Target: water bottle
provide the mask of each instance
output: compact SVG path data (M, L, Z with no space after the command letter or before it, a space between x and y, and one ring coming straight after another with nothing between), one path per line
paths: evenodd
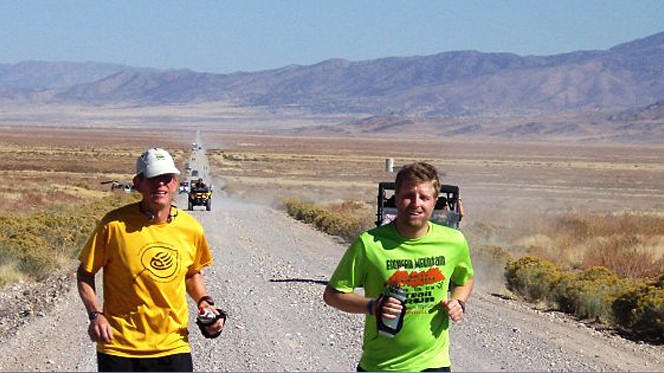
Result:
M226 312L219 308L216 309L218 315L214 313L212 309L208 308L199 308L199 313L196 320L196 323L203 335L207 338L216 338L221 334L221 330L213 334L210 333L207 329L208 326L215 323L217 319L223 319L225 324L227 317Z
M199 311L198 319L200 323L206 326L215 322L217 318L217 317L214 313L210 308L200 308Z
M400 303L402 307L401 313L396 318L392 319L385 318L382 314L382 309L379 310L380 314L378 325L378 331L380 335L391 338L395 336L401 329L406 311L406 301L408 293L405 289L393 286L389 288L389 292L387 296L397 299Z

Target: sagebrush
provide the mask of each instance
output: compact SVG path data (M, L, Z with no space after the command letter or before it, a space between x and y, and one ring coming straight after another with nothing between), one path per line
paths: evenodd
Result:
M42 280L76 256L99 221L105 213L112 209L137 200L139 196L130 194L116 194L91 203L74 205L59 204L48 210L25 215L17 214L8 214L0 217L0 280L0 286L19 280Z

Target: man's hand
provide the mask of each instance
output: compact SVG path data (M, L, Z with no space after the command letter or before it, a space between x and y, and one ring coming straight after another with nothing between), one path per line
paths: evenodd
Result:
M225 318L221 318L217 319L214 323L211 324L206 326L205 329L212 335L219 333L222 331L225 325ZM216 315L220 314L216 309L215 307L211 306L205 301L201 302L201 307L208 308Z
M463 309L461 305L457 299L447 300L449 299L444 299L440 302L447 312L450 318L455 322L460 321L464 313Z
M88 328L88 332L90 339L94 342L99 342L110 343L113 337L112 330L108 321L103 314L100 314L92 320Z
M379 311L382 311L382 316L388 319L394 319L398 318L401 313L403 308L400 301L392 297L387 297L384 301L380 300L377 302L377 307L381 307L381 301L382 303L382 310L380 308ZM376 314L375 310L373 314Z

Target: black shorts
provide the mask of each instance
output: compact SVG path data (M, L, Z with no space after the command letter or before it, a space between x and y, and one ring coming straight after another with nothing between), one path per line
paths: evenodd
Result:
M168 372L193 372L193 365L192 358L190 353L175 354L156 358L129 358L110 355L97 352L98 372L151 372L155 371Z

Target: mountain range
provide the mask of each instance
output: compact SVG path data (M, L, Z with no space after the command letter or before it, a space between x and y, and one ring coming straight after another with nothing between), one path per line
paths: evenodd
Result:
M611 120L642 120L638 115L649 115L641 110L664 100L664 32L602 50L581 51L547 56L521 56L510 53L484 53L476 51L455 51L426 56L394 57L354 62L341 59L332 59L308 66L292 65L265 71L219 74L181 70L160 70L94 62L83 63L30 61L13 64L0 64L0 102L107 104L131 102L136 105L152 105L221 102L242 106L298 108L315 113L357 113L370 115L429 118L436 117L457 118L552 114L556 113L609 111L613 113Z

